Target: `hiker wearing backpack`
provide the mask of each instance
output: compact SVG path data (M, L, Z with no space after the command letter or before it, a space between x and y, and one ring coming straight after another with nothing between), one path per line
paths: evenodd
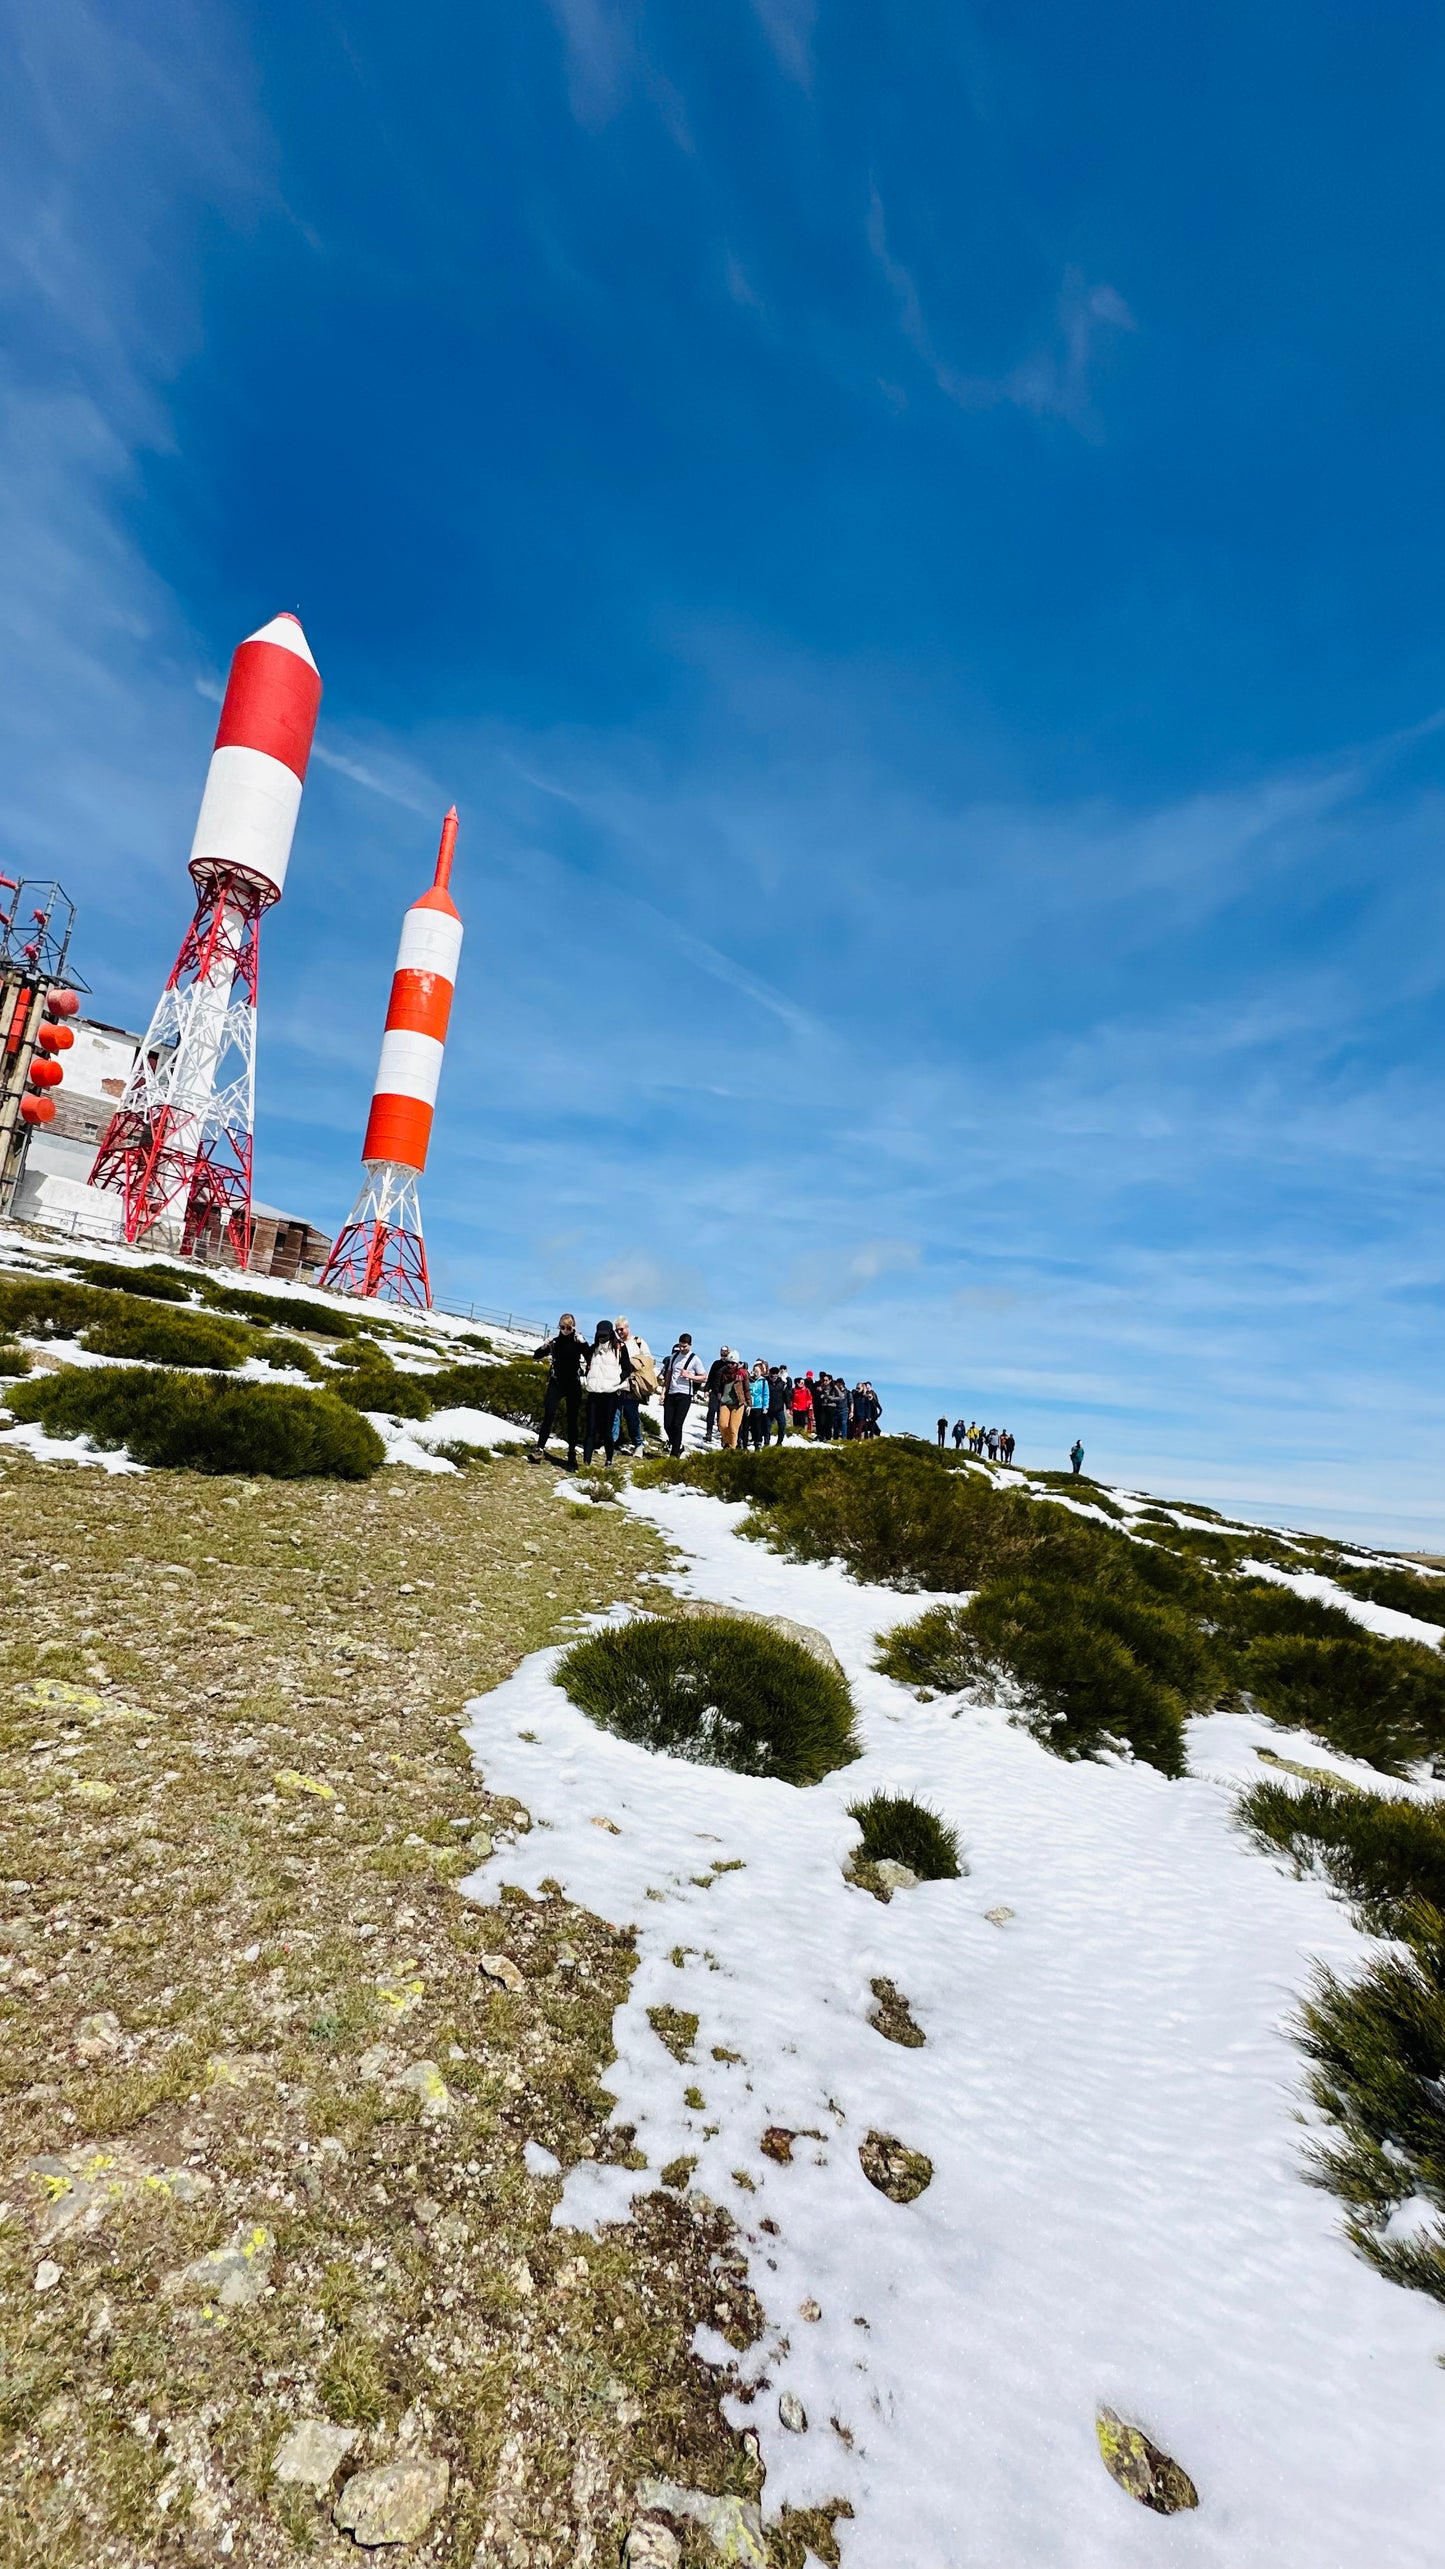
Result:
M718 1390L718 1431L721 1444L725 1449L736 1450L745 1416L750 1414L746 1368L735 1350L728 1350L730 1363Z
M706 1379L706 1372L695 1357L691 1332L681 1332L662 1368L664 1428L670 1454L680 1458L686 1421L696 1392Z
M643 1450L640 1411L640 1401L655 1395L658 1380L655 1362L645 1339L631 1332L626 1316L618 1316L614 1323L618 1345L625 1348L631 1364L631 1381L619 1396L617 1419L614 1423L614 1436L619 1449L626 1445L639 1457Z

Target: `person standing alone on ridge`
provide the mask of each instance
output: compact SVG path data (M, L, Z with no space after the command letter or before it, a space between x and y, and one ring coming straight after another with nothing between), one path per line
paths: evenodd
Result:
M942 1415L937 1419L936 1426L937 1445L940 1450L944 1450L948 1429L948 1421L946 1415Z
M1084 1457L1084 1449L1080 1440L1076 1439L1071 1449L1069 1458L1071 1462L1074 1477L1079 1477Z

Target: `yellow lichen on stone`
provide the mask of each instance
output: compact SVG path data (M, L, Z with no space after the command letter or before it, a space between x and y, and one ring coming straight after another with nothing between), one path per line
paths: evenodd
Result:
M303 1793L328 1801L336 1800L334 1788L326 1783L293 1769L284 1769L275 1773L273 1781L280 1789L295 1793Z

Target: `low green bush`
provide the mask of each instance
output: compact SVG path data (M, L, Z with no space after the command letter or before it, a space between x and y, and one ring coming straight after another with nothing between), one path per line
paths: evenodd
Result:
M276 1335L263 1338L253 1351L259 1360L272 1370L296 1369L315 1381L326 1381L326 1368L314 1352L301 1341Z
M1124 1747L1171 1776L1184 1771L1183 1722L1186 1710L1211 1694L1216 1670L1207 1646L1179 1612L1042 1576L1001 1580L983 1589L962 1609L939 1609L889 1639L879 1660L884 1672L946 1691L989 1680L1011 1680L1023 1693L1023 1719L1042 1741L1060 1755L1081 1758Z
M1287 1855L1302 1871L1315 1862L1360 1912L1364 1924L1377 1933L1403 1936L1422 1901L1445 1915L1445 1805L1340 1789L1325 1783L1297 1789L1271 1779L1254 1785L1242 1796L1239 1818L1259 1844Z
M446 1366L424 1378L434 1408L475 1407L525 1428L540 1429L549 1368L531 1359L517 1358L498 1363Z
M151 1300L182 1304L191 1302L193 1289L189 1281L170 1270L151 1266L127 1267L85 1261L79 1270L86 1283L98 1289L125 1292Z
M1382 1563L1341 1567L1334 1572L1339 1585L1358 1598L1438 1624L1445 1624L1445 1579Z
M431 1392L431 1377L420 1377L398 1370L379 1352L359 1359L351 1350L345 1350L344 1365L327 1371L327 1386L332 1395L355 1410L421 1420L431 1415L434 1404Z
M251 1353L252 1340L250 1331L212 1315L177 1309L118 1293L106 1293L97 1317L87 1321L80 1339L89 1351L119 1361L143 1359L159 1364L231 1371Z
M600 1632L572 1646L558 1666L558 1684L597 1725L641 1746L689 1761L806 1786L857 1757L852 1700L844 1678L789 1637L761 1625L722 1616L645 1620Z
M1356 1628L1347 1635L1306 1636L1266 1634L1252 1642L1239 1661L1239 1680L1262 1710L1279 1723L1311 1731L1346 1754L1363 1759L1390 1775L1424 1760L1434 1773L1445 1773L1445 1658L1430 1645L1379 1638Z
M22 1377L30 1371L31 1360L25 1350L16 1343L0 1336L0 1377Z
M86 1287L51 1276L0 1274L0 1327L36 1337L73 1336L91 1316L97 1316L104 1306L101 1297Z
M328 1393L291 1387L215 1381L204 1374L106 1367L48 1373L9 1390L6 1404L18 1419L37 1421L53 1436L86 1435L102 1447L125 1447L136 1461L159 1467L292 1478L318 1476L352 1479L367 1478L385 1459L385 1448L370 1424Z
M862 1837L862 1855L873 1864L889 1859L905 1865L923 1879L956 1879L962 1870L957 1834L935 1811L908 1795L877 1793L849 1806L849 1816L858 1824Z
M1301 2043L1312 2065L1311 2090L1316 2106L1335 2124L1339 2138L1315 2153L1316 2177L1349 2206L1346 2226L1355 2244L1387 2278L1445 2300L1445 1921L1438 1909L1421 1903L1402 1925L1410 1950L1383 1956L1351 1984L1322 1969L1301 2015ZM1434 2208L1435 2221L1413 2237L1386 2237L1389 2216L1410 2198L1422 2198Z
M263 1330L282 1325L332 1339L348 1340L357 1335L362 1325L358 1319L334 1311L326 1306L295 1295L268 1295L219 1281L203 1271L197 1271L196 1288L211 1307L247 1319Z
M1345 1608L1271 1582L1247 1580L1216 1583L1211 1610L1225 1639L1234 1650L1245 1651L1257 1640L1264 1637L1351 1638L1362 1629Z

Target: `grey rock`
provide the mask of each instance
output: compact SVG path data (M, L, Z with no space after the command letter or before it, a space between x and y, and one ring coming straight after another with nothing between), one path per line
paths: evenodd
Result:
M406 2544L422 2537L445 2501L449 2486L449 2465L443 2460L410 2460L361 2471L348 2480L333 2510L333 2519L340 2530L351 2532L357 2544L369 2548Z
M302 2421L284 2438L273 2463L273 2477L280 2485L297 2486L323 2491L329 2487L340 2465L357 2441L360 2429L339 2426L315 2418Z
M687 1618L722 1618L761 1624L795 1642L817 1660L842 1676L843 1670L832 1645L820 1630L789 1618L696 1599L676 1600L671 1612Z
M419 2100L423 2117L430 2120L443 2118L451 2112L453 2100L436 2063L426 2058L411 2064L402 2074L397 2084L402 2091L415 2095Z
M878 1880L891 1891L903 1891L917 1886L921 1878L911 1869L896 1859L883 1858L877 1861L874 1867Z
M793 2433L805 2433L808 2423L806 2412L800 2399L792 2392L784 2392L779 2398L779 2419L784 2428Z
M629 2530L624 2547L624 2569L677 2569L681 2556L677 2539L668 2526L655 2519L638 2519Z
M1002 1927L1014 1918L1016 1912L1004 1903L991 1908L984 1913L986 1921Z
M898 2204L910 2203L928 2187L933 2175L932 2162L925 2154L912 2150L894 2135L871 2130L859 2148L858 2155L863 2174L876 2189Z
M37 2293L42 2293L51 2289L62 2280L62 2268L52 2259L42 2259L34 2270L33 2287Z
M737 2569L767 2569L767 2553L763 2535L760 2509L757 2502L732 2496L717 2497L667 2481L645 2480L638 2487L637 2500L645 2514L659 2513L699 2524L707 2533L715 2552L724 2563L737 2564Z
M273 2235L260 2223L247 2223L238 2230L230 2244L207 2253L162 2280L163 2296L212 2303L223 2309L239 2309L257 2302L266 2288L270 2260L274 2247Z

